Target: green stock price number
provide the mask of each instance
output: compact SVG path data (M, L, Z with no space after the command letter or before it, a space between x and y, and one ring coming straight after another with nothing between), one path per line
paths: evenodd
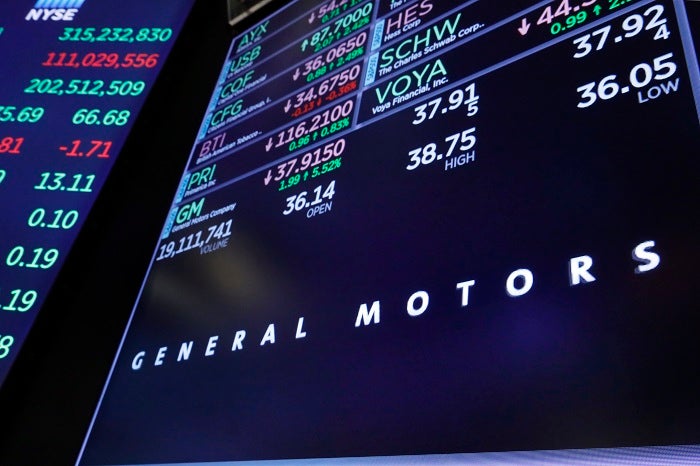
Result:
M0 170L0 184L2 184L5 179L7 174L6 170Z
M11 348L14 342L14 337L10 335L0 335L0 359L3 359L8 356L10 352L10 348Z
M75 226L79 218L79 214L77 210L72 210L66 211L59 209L53 211L53 214L47 214L46 210L42 208L36 208L30 215L27 222L30 227L35 228L61 229L66 230L70 229Z
M14 106L0 106L0 122L36 123L44 115L44 108L40 107L26 107L19 109Z
M29 290L15 289L10 292L9 303L5 305L0 305L0 309L7 311L25 312L32 308L38 297L38 293L34 290Z
M15 246L8 254L6 258L6 265L9 267L19 267L47 269L51 268L56 262L59 256L59 251L56 249L46 249L39 247L32 250L31 252L27 250L22 246Z
M80 109L73 115L72 122L75 125L94 125L117 126L123 126L127 123L130 116L130 110L110 110L104 113L99 109Z

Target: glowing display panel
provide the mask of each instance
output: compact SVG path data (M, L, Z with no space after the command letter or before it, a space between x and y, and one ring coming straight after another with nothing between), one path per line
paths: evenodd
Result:
M0 11L0 188L2 224L0 228L0 385L5 378L43 302L122 146L192 4L192 0L170 1L39 0L3 2Z
M698 448L645 450L646 445L697 444L699 324L691 281L697 260L698 153L700 148L698 66L683 2L670 0L506 1L439 2L434 0L293 2L234 39L84 448L80 465L288 461L293 464L362 464L370 456L378 464L447 460L441 454L623 447L643 448L594 454L657 459L697 456ZM519 462L517 455L478 457Z

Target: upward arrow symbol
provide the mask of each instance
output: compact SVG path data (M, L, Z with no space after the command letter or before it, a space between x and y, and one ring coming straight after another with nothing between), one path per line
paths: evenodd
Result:
M523 36L525 36L528 32L531 25L532 24L528 23L526 18L522 18L521 26L518 28L518 32Z

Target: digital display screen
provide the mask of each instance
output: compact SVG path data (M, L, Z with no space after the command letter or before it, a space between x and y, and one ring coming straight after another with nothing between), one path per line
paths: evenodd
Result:
M681 0L529 0L444 2L435 0L300 0L287 5L234 38L84 446L78 464L367 464L415 464L492 459L526 464L526 458L496 452L595 451L598 459L636 457L662 465L677 457L698 459L699 315L691 281L698 262L698 155L700 151L700 73L686 8Z
M0 190L2 221L0 237L0 385L6 377L72 245L112 167L192 5L193 0L164 1L44 0L3 2L0 11Z

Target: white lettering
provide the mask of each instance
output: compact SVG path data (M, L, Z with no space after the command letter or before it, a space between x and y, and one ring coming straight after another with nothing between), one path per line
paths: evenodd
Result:
M155 360L154 365L157 366L163 365L163 359L167 350L167 347L161 347L158 352Z
M193 340L189 342L184 342L182 343L178 354L177 361L179 362L183 360L187 360L189 359L193 344Z
M660 263L660 255L648 250L656 246L654 241L647 241L642 243L641 243L634 248L632 255L635 260L642 263L639 266L635 268L635 274L641 274L652 270L658 267Z
M143 359L146 353L144 351L138 352L132 361L132 365L131 366L133 370L138 370L142 367Z
M296 339L306 338L306 333L307 332L303 331L304 317L299 317L298 322L296 333Z
M461 303L462 307L468 306L469 300L469 288L475 285L475 280L471 280L463 282L457 284L456 287L457 290L462 290L462 298Z
M417 291L408 300L406 309L409 315L413 317L417 317L424 313L427 309L429 304L429 296L427 292L423 291ZM420 306L416 308L416 301L420 299Z
M274 324L270 324L267 329L263 338L261 341L260 346L263 346L268 342L274 345L275 341L275 329Z
M372 320L374 324L378 324L380 321L380 301L374 301L370 309L368 309L367 304L363 303L360 307L357 316L355 324L356 329L361 324L367 326Z
M244 330L240 330L236 332L232 346L231 351L241 350L244 348L243 347L242 343L246 335L246 331Z
M529 292L533 285L534 280L532 272L527 269L518 269L510 274L506 283L506 288L507 292L510 297L519 297L524 295ZM516 289L515 282L518 277L522 277L523 281L522 287Z
M209 340L206 348L205 355L207 357L211 356L215 354L215 350L219 336L211 336Z
M596 279L588 270L593 266L593 259L587 255L570 258L569 279L570 286L580 285L582 279L584 283L589 283L595 281Z

